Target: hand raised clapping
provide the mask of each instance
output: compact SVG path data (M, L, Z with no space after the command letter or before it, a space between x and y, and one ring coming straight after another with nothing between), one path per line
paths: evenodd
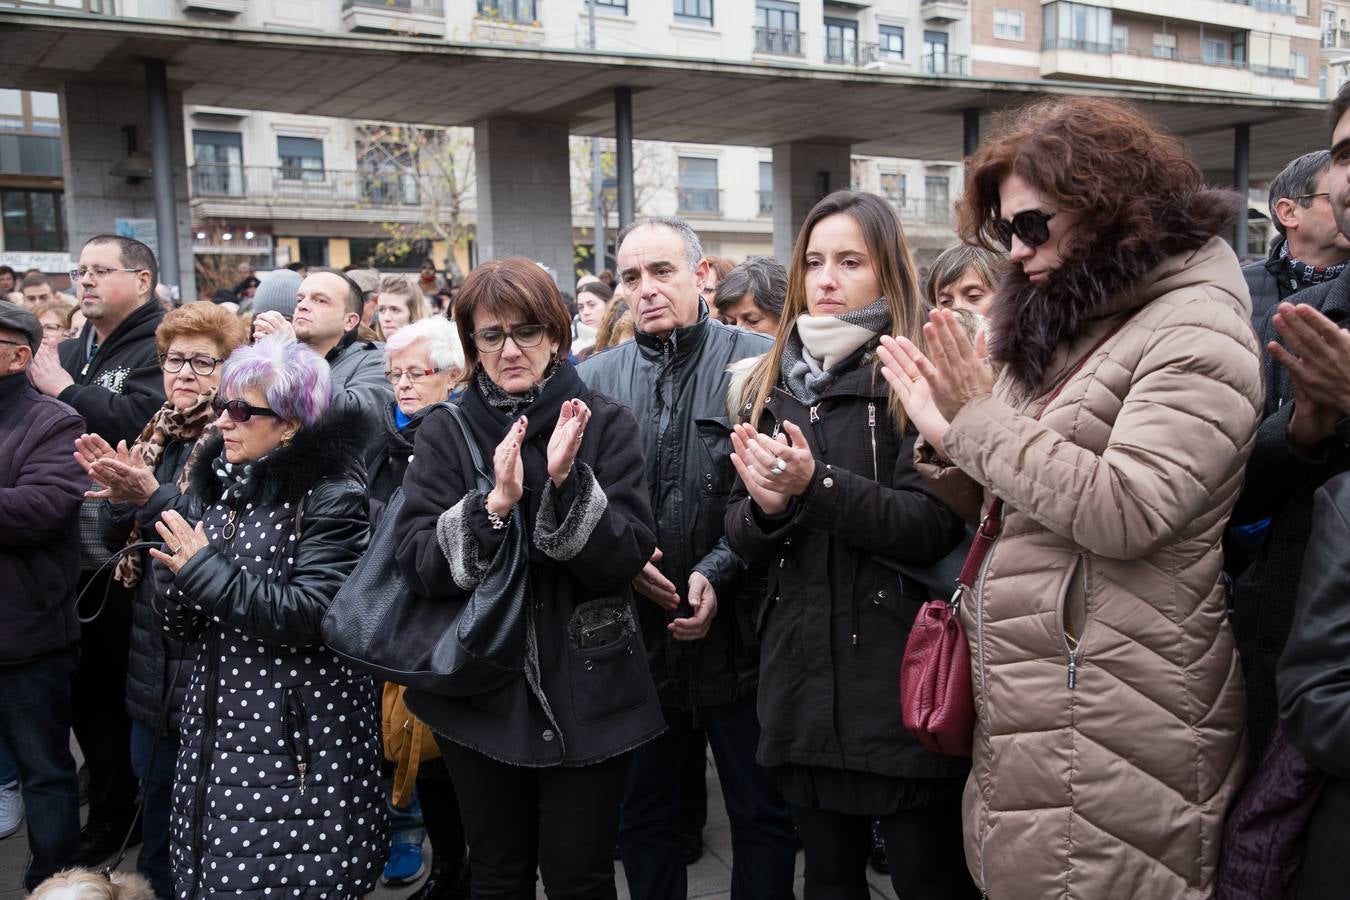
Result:
M97 434L84 434L75 441L75 458L97 486L102 489L86 491L86 498L108 499L114 502L128 502L142 507L159 486L154 474L139 455L131 455L124 440L115 449Z
M786 436L780 434L773 437L761 434L748 424L737 425L732 434L733 452L731 460L751 496L762 511L769 515L777 515L785 510L791 497L804 493L814 475L816 463L803 432L793 423L788 421L783 423Z
M487 509L498 517L505 518L524 493L524 473L520 450L528 424L527 417L521 416L510 427L507 433L494 452L493 458L495 485L486 500Z
M591 416L591 412L585 403L578 399L573 399L563 403L558 420L547 446L548 472L554 487L560 487L570 473L577 453L581 445L585 430Z

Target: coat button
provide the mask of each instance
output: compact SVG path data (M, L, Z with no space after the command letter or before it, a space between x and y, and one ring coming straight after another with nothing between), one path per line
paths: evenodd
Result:
M591 671L594 667L593 661L589 659L584 661L583 667L587 671Z
M554 732L550 729L545 729L542 733L542 738L545 742L549 742L553 741L554 737Z
M821 480L822 485L826 488L832 488L834 485L834 481L832 477L828 476Z

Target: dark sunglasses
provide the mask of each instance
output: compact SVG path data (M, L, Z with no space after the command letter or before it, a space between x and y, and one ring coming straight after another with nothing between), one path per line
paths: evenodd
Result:
M1055 213L1047 213L1034 209L1022 211L1013 216L1011 220L997 219L993 221L992 226L994 233L1007 250L1011 251L1013 237L1017 236L1027 247L1037 247L1047 242L1049 238L1048 222L1055 217Z
M228 413L231 420L237 423L243 423L249 421L252 416L261 416L274 417L278 414L268 408L252 406L242 399L224 400L218 396L212 400L212 408L218 417L221 413Z

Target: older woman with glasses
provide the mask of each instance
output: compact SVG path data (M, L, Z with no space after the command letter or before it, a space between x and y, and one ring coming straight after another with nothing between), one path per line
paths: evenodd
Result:
M173 799L173 867L178 897L265 896L354 899L373 890L384 855L385 810L379 780L380 750L373 684L323 647L318 627L330 601L356 564L368 540L367 498L359 460L370 430L359 411L329 411L332 387L327 363L303 345L277 335L236 350L226 361L214 404L219 432L205 440L189 472L188 494L204 511L195 529L177 510L166 510L156 527L164 548L152 550L165 627L178 638L197 641L197 652L182 708L178 767Z
M421 426L404 485L406 498L397 523L399 565L417 594L448 604L464 604L495 554L505 551L506 525L518 517L528 543L527 656L524 673L495 691L458 699L408 690L408 707L435 731L464 816L474 897L533 897L538 870L550 898L614 898L613 854L629 752L665 729L635 618L631 583L654 551L654 531L635 421L625 407L585 387L568 359L571 321L555 283L533 261L517 257L483 264L471 273L456 300L457 322L471 375L460 408L472 439L495 473L495 485L486 494L478 489L470 448L448 409L433 410Z
M222 360L247 340L246 328L238 318L211 304L192 304L168 314L154 332L167 402L155 413L129 449L123 441L115 448L97 435L85 434L76 441L76 457L99 488L88 496L105 498L99 514L108 545L131 547L154 536L153 526L165 510L174 509L191 524L200 519L200 506L186 492L188 464L203 435L211 432L215 414L211 405L220 381ZM118 562L112 576L120 585L136 591L132 602L130 650L127 665L126 706L131 718L131 760L146 793L139 868L161 897L172 894L169 854L170 791L178 742L178 712L194 649L163 634L152 611L153 585L144 575L147 559L142 551L132 551ZM161 708L168 700L171 714L156 751L155 739Z

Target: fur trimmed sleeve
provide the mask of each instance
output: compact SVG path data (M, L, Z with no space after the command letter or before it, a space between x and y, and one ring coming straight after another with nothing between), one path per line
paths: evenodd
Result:
M545 554L556 561L565 562L577 556L586 545L608 505L608 499L596 479L593 470L583 462L577 462L568 478L560 489L546 490L540 506L534 531L534 543ZM558 510L560 506L567 509L562 521L558 522Z
M436 539L449 566L451 578L462 591L472 591L478 584L487 570L488 562L480 552L479 540L470 521L471 511L484 505L484 496L479 490L473 490L463 496L459 502L441 514L436 523Z

